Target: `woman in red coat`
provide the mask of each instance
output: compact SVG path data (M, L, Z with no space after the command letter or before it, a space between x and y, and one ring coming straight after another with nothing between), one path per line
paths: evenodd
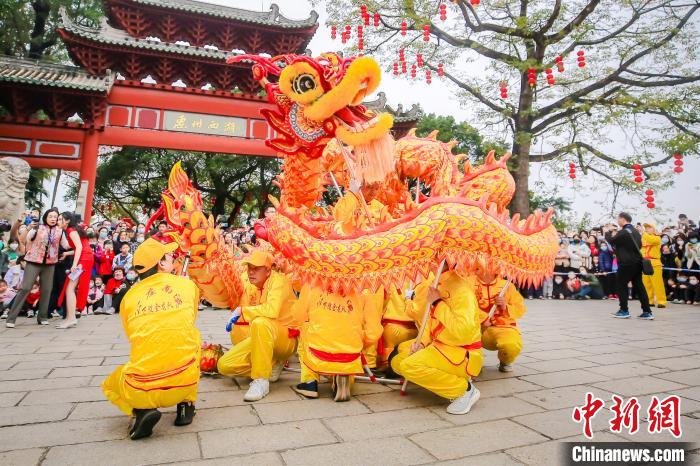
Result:
M59 218L59 224L65 232L74 257L72 265L64 286L65 302L65 321L56 328L64 329L75 327L77 323L76 309L84 309L87 303L91 273L94 262L94 255L85 232L78 223L75 215L69 212L63 212ZM59 306L62 301L62 296L59 300Z

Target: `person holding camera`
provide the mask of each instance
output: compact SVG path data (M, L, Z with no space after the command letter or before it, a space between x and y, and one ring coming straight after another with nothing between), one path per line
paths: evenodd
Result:
M63 235L63 230L58 224L59 211L55 208L50 208L44 214L40 225L38 217L33 217L28 225L24 243L26 251L24 257L26 265L22 282L20 289L15 298L7 317L6 328L14 328L16 319L20 312L37 278L40 277L40 285L41 297L39 303L39 311L36 317L39 325L48 325L48 307L52 289L55 266L58 261L59 253L59 246L62 241L67 243Z
M608 224L604 229L606 241L614 247L618 262L617 284L619 299L619 311L612 315L617 318L629 318L628 301L628 283L632 283L633 288L639 299L643 312L637 317L647 320L654 319L649 303L648 296L643 284L642 278L643 270L641 248L641 235L632 224L632 218L627 212L620 212L617 221L620 229L616 234L612 233L612 225Z

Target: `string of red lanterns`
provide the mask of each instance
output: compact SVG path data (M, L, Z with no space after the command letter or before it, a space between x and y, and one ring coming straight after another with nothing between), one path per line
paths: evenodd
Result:
M584 52L583 50L579 50L577 53L578 68L582 68L586 66Z
M559 73L563 73L565 70L563 62L563 58L560 55L555 57L555 62Z
M647 207L652 210L655 206L655 203L654 192L652 189L648 189L645 191L646 197L645 199L647 203Z
M430 40L430 25L428 24L426 24L422 26L423 34L423 41L425 42L429 42Z
M555 82L555 78L554 77L552 68L547 68L545 71L548 84L550 85L548 86L553 86Z
M500 94L502 99L507 99L508 96L507 91L507 82L505 81L501 81L500 84Z
M642 174L641 165L639 164L634 164L632 168L633 168L634 182L638 184L641 184L644 180L642 176L643 172Z
M443 2L441 2L439 6L439 12L441 21L446 21L447 17L447 5Z
M675 168L674 167L674 172L678 174L682 173L684 169L683 168L683 154L677 153L673 155Z
M536 86L536 72L535 68L529 68L528 71L528 84L532 87Z
M576 165L574 162L570 162L569 165L569 178L573 179L572 180L576 179Z
M431 84L432 80L431 71L432 70L428 69L426 71L426 80L427 84Z

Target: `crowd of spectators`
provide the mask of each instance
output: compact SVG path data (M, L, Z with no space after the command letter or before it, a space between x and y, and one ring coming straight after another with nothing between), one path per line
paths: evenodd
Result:
M618 298L616 285L617 259L614 248L606 240L605 233L609 231L614 233L619 229L618 225L610 223L590 229L573 232L559 231L559 250L556 257L553 279L545 281L541 287L530 287L521 291L530 299L609 299ZM667 299L675 303L700 304L700 247L698 226L681 213L676 224L663 227L660 232L661 247L660 256ZM644 224L638 223L634 226L641 234L645 229ZM630 298L636 298L636 292L630 284L629 289Z

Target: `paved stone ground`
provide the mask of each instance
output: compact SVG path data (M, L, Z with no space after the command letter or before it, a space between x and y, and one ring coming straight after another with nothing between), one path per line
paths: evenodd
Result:
M169 464L178 462L216 465L341 464L555 464L560 441L581 440L581 426L571 421L572 406L582 404L587 390L609 402L610 393L639 397L644 413L651 395L672 393L682 396L683 441L700 441L700 307L676 305L658 312L656 322L611 319L609 315L616 303L604 301L569 302L529 301L529 310L522 322L525 346L514 373L506 375L497 372L495 354L487 353L484 370L477 383L483 397L467 416L451 416L445 412L446 402L412 385L408 397L400 397L395 388L378 385L356 384L356 396L349 403L335 403L326 398L304 401L289 388L296 380L296 374L286 373L264 400L250 405L242 400L246 381L204 377L200 384L197 417L192 425L182 428L173 427L174 410L168 408L152 438L136 442L126 439L128 419L105 400L99 386L105 375L126 360L129 351L118 317L89 316L81 320L78 328L65 331L31 325L32 320L20 318L16 330L0 329L0 465L59 464ZM226 342L223 312L208 310L200 313L199 324L204 340ZM606 430L610 412L601 412L594 421L595 439L605 441L648 440L650 434L615 435ZM696 451L690 463L700 464ZM655 440L668 439L670 435L656 435ZM330 392L325 384L322 395Z

